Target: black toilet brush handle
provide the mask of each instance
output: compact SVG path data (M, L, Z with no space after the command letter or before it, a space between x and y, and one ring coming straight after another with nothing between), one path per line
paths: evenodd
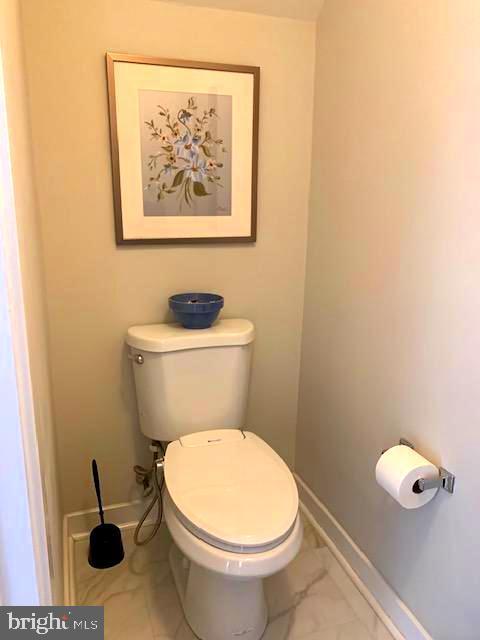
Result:
M100 519L102 524L104 524L104 514L102 504L101 494L100 487L100 483L97 464L95 458L92 462L92 470L94 482L95 489L98 503Z

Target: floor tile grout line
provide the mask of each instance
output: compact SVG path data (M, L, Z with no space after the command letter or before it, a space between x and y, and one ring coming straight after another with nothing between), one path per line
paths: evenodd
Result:
M118 571L112 570L112 582L104 586L107 592L116 583L117 587L125 586L130 575L140 576L140 580L145 579L145 583L129 588L122 588L117 592L109 595L108 599L140 590L146 616L145 633L154 640L176 640L179 633L184 631L185 620L183 615L174 634L157 634L155 625L152 595L156 588L156 584L148 578L149 573L148 568L159 563L168 563L167 554L162 551L157 558L155 550L153 554L145 551L139 551L139 571L145 569L145 574L131 574L130 554L135 553L136 549L133 545L133 541L129 538L125 547L127 562L124 569ZM352 620L334 624L322 625L322 629L334 629L355 623L362 627L370 640L376 640L368 626L357 613L335 577L331 570L335 562L339 564L316 528L305 514L302 515L306 522L304 544L298 557L309 552L314 552L320 556L329 555L328 566L320 578L316 578L313 583L320 582L325 576L329 577L341 595L341 599L352 610L353 616ZM308 640L308 636L313 640L316 630L300 636L290 634L294 624L299 604L306 599L314 598L317 594L313 593L291 604L288 610L281 615L288 616L288 624L284 640L294 640L294 638ZM79 586L86 587L88 592L88 584L96 574L84 575L79 583L79 570L77 566L80 556L80 542L85 548L85 540L77 540L73 546L73 564L75 571L73 578L74 587L80 597ZM339 565L351 587L359 597L364 598L350 578ZM100 580L93 585L93 591L102 589L102 574L100 574ZM277 615L270 618L265 635L267 635L268 629L281 616ZM364 601L375 619L379 618L366 600ZM165 538L158 538L158 545L163 545L167 542ZM312 585L306 584L302 591L308 592ZM294 592L289 596L295 599L298 594ZM169 568L167 568L163 579L169 575ZM194 640L195 636L189 635L190 640ZM98 599L98 594L91 596ZM83 549L84 555L87 549Z

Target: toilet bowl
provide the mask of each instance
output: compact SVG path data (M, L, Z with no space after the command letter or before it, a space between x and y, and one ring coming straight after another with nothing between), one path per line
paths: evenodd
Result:
M168 442L164 463L165 485L165 518L173 540L170 562L186 619L200 640L260 640L268 620L262 579L281 570L294 558L301 545L302 527L298 514L298 494L293 476L283 461L260 437L239 428L245 423L252 351L255 334L254 325L248 319L220 319L209 328L190 331L176 324L139 325L129 328L126 339L133 368L141 431L158 448L158 442Z
M168 445L164 465L166 489L164 500L166 522L173 540L170 562L176 585L187 621L200 640L222 640L241 638L259 640L267 625L267 612L262 579L281 570L297 555L302 539L302 527L298 512L298 494L292 474L281 458L260 438L253 433L229 429L219 429L190 434Z

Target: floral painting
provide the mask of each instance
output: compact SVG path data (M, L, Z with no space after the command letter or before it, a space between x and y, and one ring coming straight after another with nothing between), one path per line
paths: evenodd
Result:
M127 53L107 52L106 59L112 169L112 186L115 238L117 245L255 242L257 237L257 195L260 67L155 57Z
M232 101L231 96L222 95L139 90L143 202L144 216L231 216Z

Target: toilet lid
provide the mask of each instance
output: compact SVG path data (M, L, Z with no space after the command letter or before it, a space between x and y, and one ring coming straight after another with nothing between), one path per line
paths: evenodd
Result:
M276 546L288 536L295 522L298 509L298 494L294 479L286 464L264 441L253 433L238 430L220 429L191 434L169 444L166 452L164 468L166 485L177 515L186 528L198 537L215 546L239 553L261 552Z

